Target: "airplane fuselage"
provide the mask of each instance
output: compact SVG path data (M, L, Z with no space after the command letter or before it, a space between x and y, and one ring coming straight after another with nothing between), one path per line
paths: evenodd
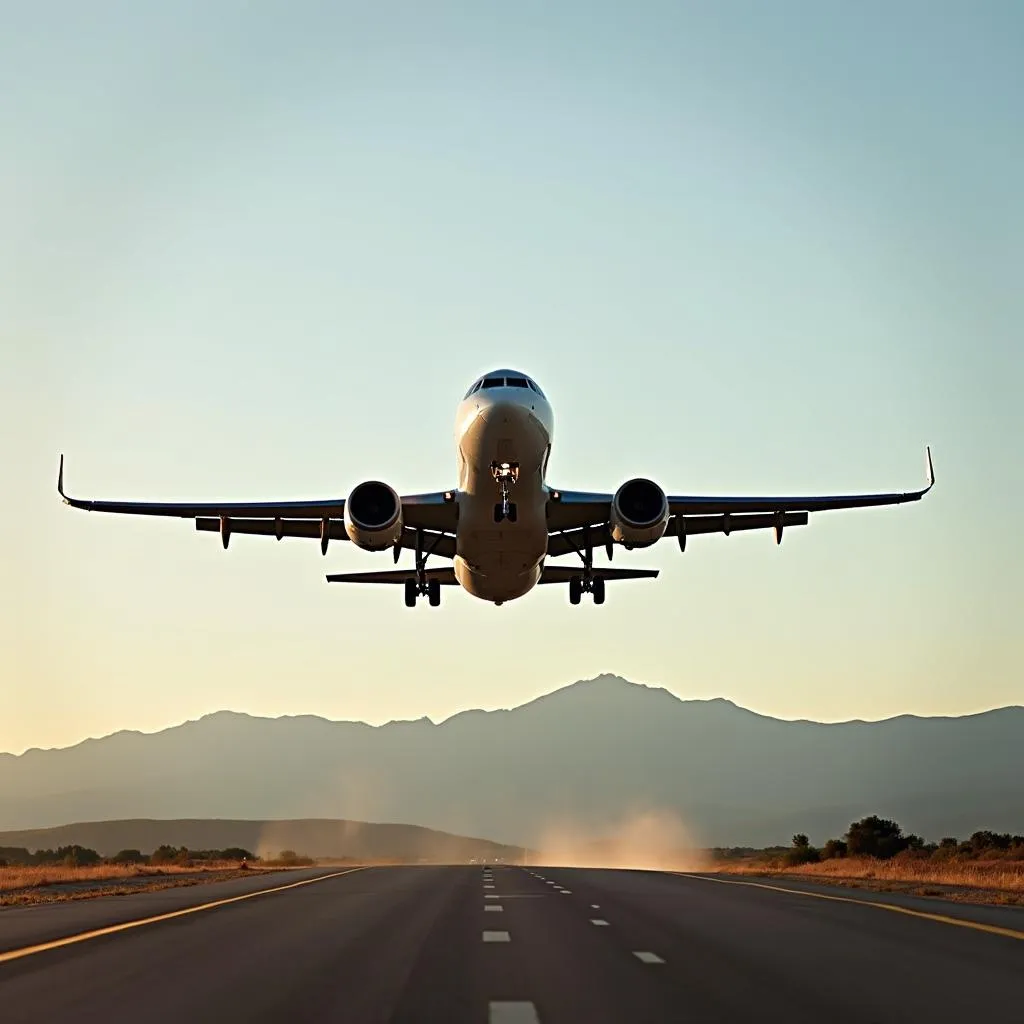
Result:
M545 479L553 434L553 415L549 402L539 390L521 386L484 386L469 394L459 405L455 426L459 510L456 535L455 575L462 587L475 596L498 604L523 596L538 583L547 551L548 531L546 511L549 494ZM515 519L500 514L501 476L516 473L508 491ZM485 384L496 379L521 380L523 376L512 371L496 371L483 378Z

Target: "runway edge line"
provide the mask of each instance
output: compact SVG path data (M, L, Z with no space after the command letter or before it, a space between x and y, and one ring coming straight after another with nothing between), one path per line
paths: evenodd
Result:
M136 928L220 907L258 897L313 884L363 870L362 866L283 885L200 904L161 914L120 923L0 953L0 964L43 952Z
M916 910L892 904L870 900L864 900L748 881L718 878L704 875L681 872L673 872L679 877L696 879L723 884L753 887L779 892L880 909L918 918L1020 940L1024 940L1024 931L951 916Z

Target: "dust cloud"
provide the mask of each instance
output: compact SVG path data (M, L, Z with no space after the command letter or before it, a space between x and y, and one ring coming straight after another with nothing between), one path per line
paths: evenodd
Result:
M706 852L698 847L693 835L676 812L664 810L644 810L627 814L599 830L582 826L570 820L561 819L543 830L531 856L539 864L556 867L583 867L687 871L706 870L709 862Z

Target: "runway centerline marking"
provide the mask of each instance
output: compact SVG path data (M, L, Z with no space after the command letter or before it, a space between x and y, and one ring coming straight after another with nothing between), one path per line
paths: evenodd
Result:
M510 934L508 931L486 930L482 934L482 941L486 943L506 943L510 942Z
M634 956L638 958L641 962L648 964L664 964L665 962L662 958L651 952L645 951L634 951Z
M524 1001L519 1002L505 1001L499 1002L491 1001L489 1005L489 1024L539 1024L539 1018L533 1003Z
M148 925L153 924L228 905L257 897L292 889L335 878L365 869L358 867L253 892L200 904L161 914L120 923L0 953L0 964L39 953Z
M885 910L913 917L989 933L1024 941L1024 931L940 914L917 910L879 901L864 900L748 881L715 878L710 876L675 872L680 877L696 879L724 884L754 887L788 894L792 894Z
M504 908L500 905L496 904L489 904L484 906L484 912L502 912Z
M603 919L591 919L592 925L599 926L608 926L607 920Z

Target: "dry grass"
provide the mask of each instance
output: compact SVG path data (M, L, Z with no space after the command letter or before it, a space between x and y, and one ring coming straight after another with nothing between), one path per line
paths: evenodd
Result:
M1007 860L969 860L953 858L946 860L898 858L886 861L851 857L789 867L776 862L748 860L716 863L715 870L725 873L767 875L796 878L879 891L902 891L917 895L937 896L973 902L1024 903L1024 862Z
M157 866L105 864L77 867L58 865L20 866L0 867L0 892L11 890L117 879L152 878L199 873L212 870L221 871L237 868L237 862L204 862L193 865L166 864Z

